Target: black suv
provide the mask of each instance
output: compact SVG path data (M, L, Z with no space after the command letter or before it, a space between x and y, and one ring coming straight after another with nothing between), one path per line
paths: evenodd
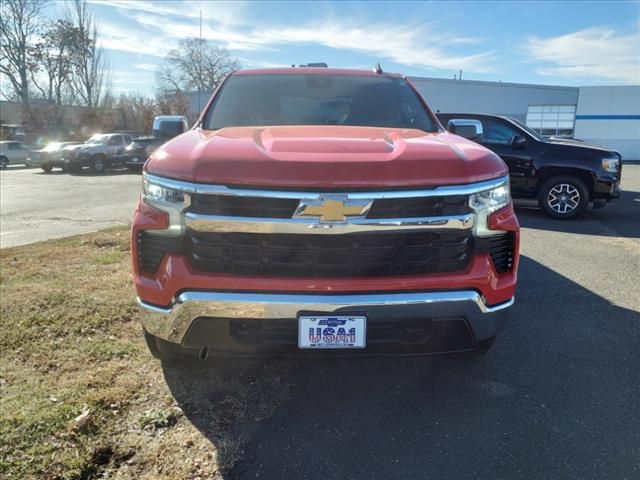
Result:
M119 158L124 163L130 171L137 172L141 172L144 164L153 151L170 139L184 132L188 129L188 121L186 116L182 115L161 115L154 118L152 130L152 136L140 137L136 138L128 145L123 153Z
M613 150L575 140L551 138L545 139L518 120L509 117L481 114L453 113L438 113L437 117L448 130L477 142L497 153L507 164L510 174L511 191L514 198L536 198L543 211L552 217L563 219L574 217L583 212L592 201L594 208L601 208L610 200L618 197L622 165L621 155ZM482 132L478 137L477 132Z

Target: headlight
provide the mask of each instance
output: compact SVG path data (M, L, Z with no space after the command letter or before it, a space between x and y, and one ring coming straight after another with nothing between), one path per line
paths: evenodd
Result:
M185 195L184 197L184 192L153 183L145 179L143 182L143 198L146 200L156 201L175 204L180 204L184 203Z
M611 158L606 158L602 159L602 166L605 171L612 173L617 173L619 168L620 163L620 159L617 157L613 157Z
M510 196L509 183L508 178L503 184L490 190L483 191L473 194L469 197L469 203L470 207L477 211L484 211L491 213L496 211L506 206L510 203Z

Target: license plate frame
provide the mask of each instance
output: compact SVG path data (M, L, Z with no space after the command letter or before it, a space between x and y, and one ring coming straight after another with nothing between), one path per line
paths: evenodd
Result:
M362 349L366 347L366 340L367 320L366 316L361 314L345 315L315 315L306 313L299 315L297 320L298 328L298 348L305 350L331 350ZM328 328L334 332L324 330Z

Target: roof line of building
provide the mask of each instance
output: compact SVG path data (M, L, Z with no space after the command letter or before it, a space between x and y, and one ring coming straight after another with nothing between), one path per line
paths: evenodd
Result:
M411 76L410 79L415 82L426 81L444 83L465 84L474 85L503 86L521 88L537 88L554 89L577 90L581 87L577 86L568 86L552 85L536 84L495 81L475 80L464 80L444 78L428 77L417 77Z

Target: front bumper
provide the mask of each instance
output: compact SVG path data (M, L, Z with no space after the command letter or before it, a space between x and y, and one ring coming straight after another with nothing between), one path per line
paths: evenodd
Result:
M143 153L140 154L128 154L123 156L123 160L126 165L132 167L137 167L142 168L148 157Z
M593 201L607 201L619 198L620 192L621 172L615 173L615 174L607 172L601 172L596 175L594 179L593 190Z
M88 154L81 154L71 157L65 157L61 160L64 162L65 167L79 167L88 166L90 157Z
M141 310L143 325L146 331L162 340L196 351L205 350L219 354L262 355L295 355L304 353L297 349L297 317L301 314L336 314L358 313L367 317L367 331L378 332L377 338L367 332L367 346L360 354L416 354L470 350L480 341L494 336L504 328L513 298L496 306L487 306L480 294L472 290L460 291L449 291L319 295L315 294L249 293L190 291L183 292L169 308L156 307L138 299ZM408 321L412 322L410 330L402 330Z
M60 167L64 166L64 161L59 157L41 155L39 156L33 156L26 159L26 164L33 167L38 167L47 166Z

